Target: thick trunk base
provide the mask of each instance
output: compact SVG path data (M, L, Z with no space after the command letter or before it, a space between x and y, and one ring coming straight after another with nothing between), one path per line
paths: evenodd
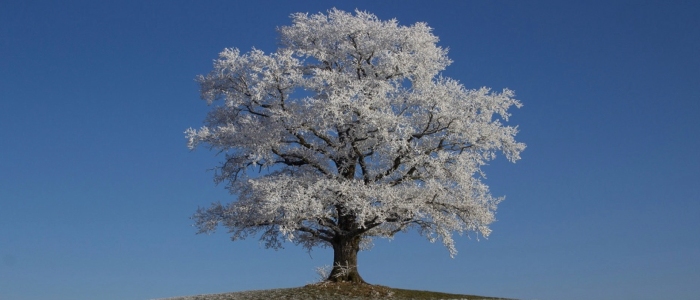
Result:
M365 284L366 282L361 277L358 272L351 272L351 273L336 277L332 275L327 279L327 281L339 283L340 282L348 282L361 284Z
M360 237L358 236L348 238L341 238L337 240L334 244L333 242L334 256L333 268L327 280L333 282L341 282L366 283L359 274L357 267L357 255L359 251Z

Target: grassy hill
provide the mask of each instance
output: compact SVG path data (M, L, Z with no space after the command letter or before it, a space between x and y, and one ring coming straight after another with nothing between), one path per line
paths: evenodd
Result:
M325 283L307 285L303 287L239 292L220 294L203 295L161 299L162 300L254 300L285 299L289 300L318 299L358 300L365 299L393 299L397 300L408 299L454 299L477 300L514 300L514 299L445 293L428 291L424 291L400 289L376 285L364 284L336 283Z

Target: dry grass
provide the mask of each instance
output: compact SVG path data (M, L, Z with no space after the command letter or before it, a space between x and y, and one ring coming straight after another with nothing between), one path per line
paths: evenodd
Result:
M393 299L397 300L410 299L453 299L476 300L514 300L512 299L489 297L470 295L452 294L436 292L399 289L376 285L364 284L340 283L321 282L323 283L312 284L297 288L276 289L268 290L239 292L231 293L193 296L163 299L160 300L258 300L281 299L293 300L316 299L320 300L325 299L349 300L374 299Z

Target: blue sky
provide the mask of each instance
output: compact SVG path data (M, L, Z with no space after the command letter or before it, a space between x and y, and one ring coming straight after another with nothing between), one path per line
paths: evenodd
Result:
M415 233L402 234L392 241L377 241L373 250L359 254L360 272L368 282L397 287L531 299L700 299L700 160L698 153L700 130L700 5L693 1L463 1L28 1L4 0L0 4L0 300L57 299L144 299L197 294L300 286L315 280L314 267L332 263L330 249L319 249L309 253L292 245L281 251L267 250L254 239L231 243L224 231L209 236L196 234L189 218L199 206L235 199L213 183L211 169L221 158L203 148L191 152L185 147L184 129L201 126L208 108L199 98L194 76L209 72L212 61L224 47L273 51L277 46L275 27L290 24L289 15L295 12L324 12L333 7L345 10L362 9L406 25L425 20L455 61L444 73L470 87L512 88L525 106L513 112L510 124L520 125L519 140L529 145L518 164L510 164L502 157L485 168L494 195L505 195L489 240L457 237L458 256L452 260L442 244L430 244Z

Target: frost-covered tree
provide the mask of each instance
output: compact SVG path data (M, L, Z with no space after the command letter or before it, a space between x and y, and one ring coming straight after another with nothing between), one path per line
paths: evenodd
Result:
M499 119L508 120L508 107L521 105L510 89L495 93L486 88L471 90L452 79L440 76L440 72L451 63L446 50L436 45L438 39L424 22L402 27L396 20L383 21L369 13L358 11L353 14L334 9L325 14L293 14L292 25L279 28L281 47L270 55L256 49L242 55L237 49L225 49L215 62L213 72L198 78L203 99L209 104L220 101L209 113L204 127L185 131L191 150L203 143L226 154L225 159L216 169L214 180L225 183L237 200L228 204L215 203L209 208L200 208L193 217L200 232L210 232L220 225L228 228L234 241L258 234L267 247L279 248L286 239L310 250L315 246L330 247L334 250L333 267L327 280L363 282L357 270L357 253L375 237L390 238L400 232L415 229L430 241L441 240L452 256L456 254L452 233L474 232L488 237L499 198L493 197L484 182L481 168L499 152L515 162L526 145L515 141L516 127L504 126Z

